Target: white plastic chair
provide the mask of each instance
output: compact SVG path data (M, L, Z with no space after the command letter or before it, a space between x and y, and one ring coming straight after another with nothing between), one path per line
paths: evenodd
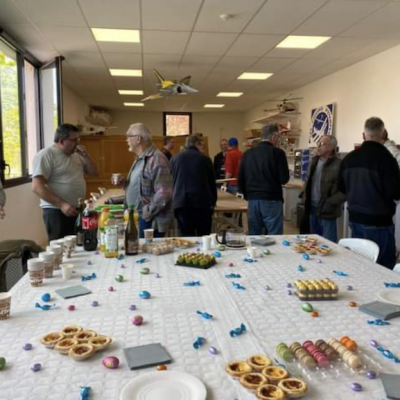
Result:
M380 249L378 245L374 242L366 239L350 238L342 239L338 242L339 245L348 249L355 253L365 257L374 262L376 262L378 258Z
M400 264L396 264L393 270L395 272L400 273Z

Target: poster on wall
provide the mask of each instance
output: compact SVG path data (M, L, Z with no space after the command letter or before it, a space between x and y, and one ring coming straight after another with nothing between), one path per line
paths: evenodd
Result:
M311 115L311 126L310 131L309 142L310 146L318 146L321 139L324 135L332 135L334 126L334 104L332 103L312 110Z

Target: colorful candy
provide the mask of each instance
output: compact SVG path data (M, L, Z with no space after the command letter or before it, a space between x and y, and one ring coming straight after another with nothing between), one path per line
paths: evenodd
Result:
M86 281L94 279L98 278L97 277L95 273L90 274L92 275L82 276L81 279L82 281Z
M142 325L144 320L142 316L138 315L132 318L132 322L135 326L139 326Z
M206 341L206 339L202 337L197 337L197 338L193 344L193 346L197 351Z
M108 291L113 292L114 291L114 287L113 286L109 286L111 287L108 287Z
M28 351L32 350L33 346L31 345L33 344L27 343L25 345L24 343L23 349L27 351Z
M129 306L129 310L133 310L131 311L136 310L137 306L136 308L136 305L133 305L133 304Z
M370 325L374 325L381 326L390 325L390 323L381 319L376 319L374 320L367 320L367 323Z
M368 379L372 379L370 380L376 379L377 375L375 371L368 371L367 374Z
M348 275L347 273L340 271L332 271L338 276L347 277Z
M151 295L148 291L142 291L139 293L139 297L143 299L148 299L152 296Z
M353 302L349 302L348 305L351 307L356 307L359 305L357 303L352 301Z
M80 390L80 400L89 400L90 392L91 388L89 387L81 387Z
M241 275L240 274L236 274L233 273L225 275L226 278L237 278L235 279L241 278Z
M99 306L99 302L98 301L94 301L90 304L94 307L95 307Z
M213 315L210 314L206 312L196 311L196 313L202 316L202 318L206 319L208 320L213 318Z
M287 361L287 362L292 360L294 358L294 354L293 353L285 343L280 343L276 348L276 352L283 360Z
M120 275L120 274L116 276L115 279L117 282L123 282L124 280L124 279L123 275Z
M232 286L236 289L241 290L246 290L246 288L238 283L232 282Z
M41 296L42 301L47 302L51 300L51 295L48 293L46 293Z
M31 370L34 372L37 372L41 370L42 369L42 365L40 363L36 363L31 366Z
M200 286L200 281L190 281L185 283L184 282L184 286L191 287L196 286Z
M4 369L6 366L6 359L4 357L0 357L0 371Z
M66 308L70 311L74 311L75 310L75 306L74 305L70 305Z
M232 338L235 337L239 336L247 331L247 329L246 327L243 323L240 325L241 326L230 331L230 335Z
M214 347L210 347L208 351L209 351L209 353L213 355L217 355L218 354L218 350Z
M146 275L149 274L150 270L149 268L145 267L140 269L140 274Z
M356 382L355 382L351 384L351 390L355 391L356 392L361 392L363 390L362 385Z
M316 311L312 311L310 315L315 318L318 317L319 317L319 313Z
M50 310L52 308L56 306L54 305L40 305L39 303L35 303L35 307L38 308L42 309L44 311Z
M167 366L165 365L158 365L157 367L157 371L163 371L167 370Z
M312 305L309 303L304 303L302 306L302 310L306 312L312 312L314 310Z
M113 356L108 356L102 360L102 363L106 368L111 369L117 369L119 365L119 360L117 357Z

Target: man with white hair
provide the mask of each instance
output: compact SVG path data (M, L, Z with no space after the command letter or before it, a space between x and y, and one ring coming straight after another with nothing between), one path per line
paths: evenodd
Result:
M310 164L307 182L305 185L305 217L310 226L308 231L314 234L318 234L329 240L337 242L337 218L341 216L342 205L345 200L345 196L338 190L338 183L341 160L336 154L337 142L336 138L330 135L322 136L315 154Z
M364 141L360 149L351 152L342 160L339 182L339 190L347 195L350 225L352 232L352 237L372 240L379 245L380 251L377 263L391 269L395 266L396 258L396 251L393 220L396 208L395 200L400 200L400 169L395 159L382 143L385 127L383 121L376 117L370 117L365 123L363 136Z
M143 238L145 229L154 228L154 237L164 237L173 220L172 203L172 176L170 164L164 154L154 146L149 129L143 123L136 123L130 126L126 134L129 151L135 153L137 157L132 166L125 184L125 202L128 206L133 205L135 210L139 211L139 236Z

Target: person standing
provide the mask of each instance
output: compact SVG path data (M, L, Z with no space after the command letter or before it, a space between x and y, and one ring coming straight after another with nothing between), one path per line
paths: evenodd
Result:
M97 166L84 146L78 144L80 140L78 127L70 124L62 124L56 130L53 145L39 151L35 156L33 161L32 190L40 199L40 205L43 211L43 217L49 240L61 238L67 235L74 234L78 203L78 199L86 197L86 185L84 174L91 176L98 176Z
M221 152L215 155L213 164L214 166L214 170L217 181L219 179L224 179L225 177L225 164L226 156L228 149L228 143L227 141L224 137L220 142L220 146Z
M396 160L400 168L400 150L397 145L394 141L389 139L387 130L385 128L381 142L389 151Z
M173 137L165 136L164 139L164 145L161 151L167 158L170 161L172 157L172 153L171 152L174 148L174 141Z
M343 160L341 165L339 183L339 190L347 196L350 226L353 238L359 238L372 240L379 246L380 250L377 263L392 270L396 262L396 251L393 218L396 207L395 200L400 200L400 172L399 167L395 159L382 143L385 129L383 121L376 117L370 117L365 123L363 136L364 141L360 148L349 153Z
M6 215L4 209L6 201L6 194L3 188L2 183L0 178L0 219L4 219Z
M211 234L213 212L217 199L217 191L215 181L215 176L213 166L210 158L206 156L201 152L203 141L202 136L194 134L189 136L186 141L186 147L184 151L173 157L171 161L174 187L173 198L173 204L175 216L182 236L200 236Z
M225 175L227 179L232 178L236 179L233 181L227 182L227 191L232 194L236 194L238 191L238 184L237 180L239 173L240 163L243 156L243 153L239 150L238 145L238 140L233 137L228 140L228 151L226 155L225 168Z
M310 233L321 235L325 238L337 243L337 220L340 216L345 197L338 189L338 184L341 161L336 155L337 141L335 137L326 135L321 138L316 153L311 162L308 177L305 186L305 216L309 219Z
M243 156L240 167L238 180L239 190L249 202L248 206L249 232L250 235L262 235L265 228L268 235L276 235L283 234L283 196L282 185L286 184L289 180L289 170L286 155L284 151L276 146L279 141L279 135L280 133L278 124L271 124L263 127L261 131L261 141L257 146L246 151Z
M170 164L167 158L153 144L150 130L142 123L135 123L130 126L126 134L129 151L135 153L137 157L132 166L125 184L125 202L127 206L134 206L135 210L139 211L139 237L144 238L144 230L154 228L154 237L164 237L170 227L173 218L172 207L172 176Z

